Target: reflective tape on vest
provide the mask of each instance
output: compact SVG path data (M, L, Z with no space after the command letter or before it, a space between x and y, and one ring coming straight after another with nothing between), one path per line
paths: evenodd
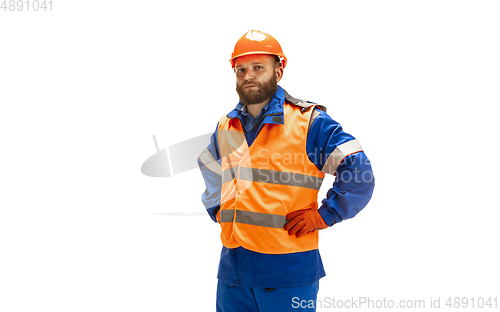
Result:
M238 173L238 166L237 166L224 170L222 173L222 183L225 183L233 180L237 177Z
M286 216L269 214L265 213L261 213L249 211L239 210L220 210L220 223L229 222L233 222L245 224L267 227L276 228L283 228L286 223ZM234 217L236 212L236 218Z
M355 139L350 141L349 141L337 146L335 150L330 154L325 163L322 169L323 172L330 174L334 174L344 158L354 153L362 151L362 149L358 141Z
M221 176L221 167L220 165L215 159L207 148L200 154L199 158L206 167L213 172L220 176Z
M284 185L302 187L317 190L319 190L323 181L323 178L319 177L289 172L242 167L240 167L239 179L249 181L267 183ZM232 181L238 173L238 167L232 167L234 168L227 169L222 172L222 183Z

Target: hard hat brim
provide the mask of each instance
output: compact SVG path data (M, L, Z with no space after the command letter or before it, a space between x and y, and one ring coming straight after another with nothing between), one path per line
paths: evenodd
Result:
M281 53L273 53L266 51L253 51L249 52L241 53L239 54L234 56L229 60L231 64L233 69L235 68L235 60L236 58L248 55L256 55L260 54L273 55L280 57L283 68L285 67L287 62L287 58Z

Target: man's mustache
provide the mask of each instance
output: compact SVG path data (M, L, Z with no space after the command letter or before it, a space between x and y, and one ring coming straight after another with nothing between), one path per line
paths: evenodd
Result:
M248 85L253 85L260 86L260 83L258 82L248 81L239 85L241 86L239 87L244 87Z

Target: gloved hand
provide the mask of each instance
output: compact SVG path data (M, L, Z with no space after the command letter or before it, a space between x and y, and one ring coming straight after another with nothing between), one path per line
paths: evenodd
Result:
M328 226L320 215L316 203L311 208L300 210L290 213L286 215L286 220L290 220L285 224L284 229L287 230L289 235L294 235L298 238L306 234L306 233L322 229L328 228Z

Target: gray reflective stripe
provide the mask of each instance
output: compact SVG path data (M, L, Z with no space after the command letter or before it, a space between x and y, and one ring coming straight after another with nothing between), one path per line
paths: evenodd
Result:
M319 116L320 113L315 109L314 109L311 115L311 119L310 117L308 132L312 124L316 118L318 116Z
M225 169L222 173L222 183L225 183L231 181L235 179L238 173L238 166L227 169Z
M235 222L240 223L267 227L278 228L283 228L286 222L286 216L269 214L265 213L261 213L248 211L236 210L236 218Z
M238 223L267 227L276 228L283 228L286 223L286 216L269 214L265 213L252 212L250 211L236 210L236 215L235 222ZM221 210L220 219L220 223L227 222L233 222L235 210Z
M220 223L227 222L232 222L234 218L234 210L220 210Z
M323 178L295 173L281 171L277 171L264 169L260 169L241 167L240 172L239 178L242 180L247 180L251 181L284 185L295 186L318 190L320 189L323 179Z
M362 149L358 141L355 139L344 143L340 145L330 154L325 163L322 169L323 172L331 174L335 174L338 167L344 158L349 155L357 152L362 151Z
M207 148L200 154L199 158L208 169L220 176L222 175L221 171L221 167L220 165L215 159Z

